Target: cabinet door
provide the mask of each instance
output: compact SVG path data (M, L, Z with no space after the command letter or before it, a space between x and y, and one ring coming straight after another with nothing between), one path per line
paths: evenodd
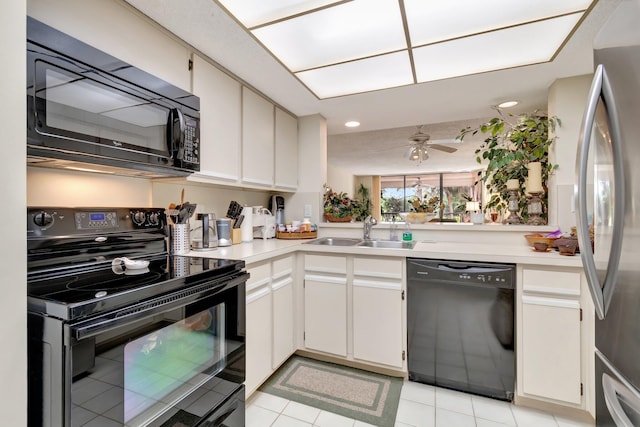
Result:
M304 292L305 306L305 345L308 348L345 357L347 353L347 305L346 278L327 277L306 275Z
M274 182L274 106L267 100L243 86L242 109L242 182L267 187L272 187Z
M402 368L403 363L402 356L402 314L401 283L388 283L354 279L353 286L353 358Z
M201 170L199 174L226 181L238 182L240 178L241 154L241 85L206 61L194 54L193 79L193 92L200 97L201 105Z
M272 285L273 311L273 353L272 366L274 370L285 361L294 351L294 293L293 278L294 256L287 256L282 258L277 259L272 262Z
M275 114L275 187L286 190L296 190L298 183L298 124L296 118L276 107Z
M272 307L270 282L271 278L271 263L266 263L247 269L250 274L250 278L247 283L246 326L246 376L245 385L248 396L267 378L272 374L271 356L272 352Z
M290 276L273 283L272 287L273 307L273 355L272 368L275 369L280 365L293 353L294 349L293 306L293 280Z
M520 337L522 353L522 387L523 393L575 404L581 404L580 386L581 382L581 335L580 307L577 301L554 298L526 296L522 296L522 336Z

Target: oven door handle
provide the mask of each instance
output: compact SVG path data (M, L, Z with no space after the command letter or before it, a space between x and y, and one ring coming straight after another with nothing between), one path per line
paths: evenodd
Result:
M124 308L107 313L101 316L70 325L71 335L78 341L95 336L145 318L173 310L214 295L220 291L235 286L240 286L248 279L249 275L245 273L224 282L207 283L147 300Z
M205 420L197 424L198 427L216 427L224 425L228 425L230 427L240 427L240 425L233 422L230 424L221 424L237 411L241 411L244 412L244 384L241 388L228 397L225 402L215 409L213 413L209 414ZM242 426L244 426L244 416L241 417Z

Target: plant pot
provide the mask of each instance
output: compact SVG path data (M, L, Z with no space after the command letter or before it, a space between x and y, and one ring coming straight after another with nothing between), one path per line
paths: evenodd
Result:
M335 217L328 213L325 213L325 217L328 222L341 222L345 223L347 222L351 222L353 216L349 215L344 217Z

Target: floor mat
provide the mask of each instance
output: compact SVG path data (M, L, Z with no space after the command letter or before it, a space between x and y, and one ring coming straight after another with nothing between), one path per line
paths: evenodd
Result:
M403 382L401 378L392 377L298 356L293 356L262 385L259 390L274 395L381 427L393 427Z

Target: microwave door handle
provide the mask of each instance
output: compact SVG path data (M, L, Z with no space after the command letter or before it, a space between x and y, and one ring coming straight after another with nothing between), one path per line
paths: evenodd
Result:
M171 108L168 115L167 138L170 154L170 158L180 160L184 159L184 147L186 124L183 113L178 108ZM179 128L175 128L177 122Z
M604 319L613 291L616 279L622 244L624 205L624 175L619 123L611 86L603 65L597 66L589 94L578 143L578 152L576 164L576 184L574 188L574 194L577 202L576 219L580 250L587 281L594 304L595 311L599 319ZM601 96L605 104L611 134L614 168L614 214L612 244L604 283L600 283L597 273L594 256L589 237L589 227L587 215L587 185L588 157L592 133L598 102Z

